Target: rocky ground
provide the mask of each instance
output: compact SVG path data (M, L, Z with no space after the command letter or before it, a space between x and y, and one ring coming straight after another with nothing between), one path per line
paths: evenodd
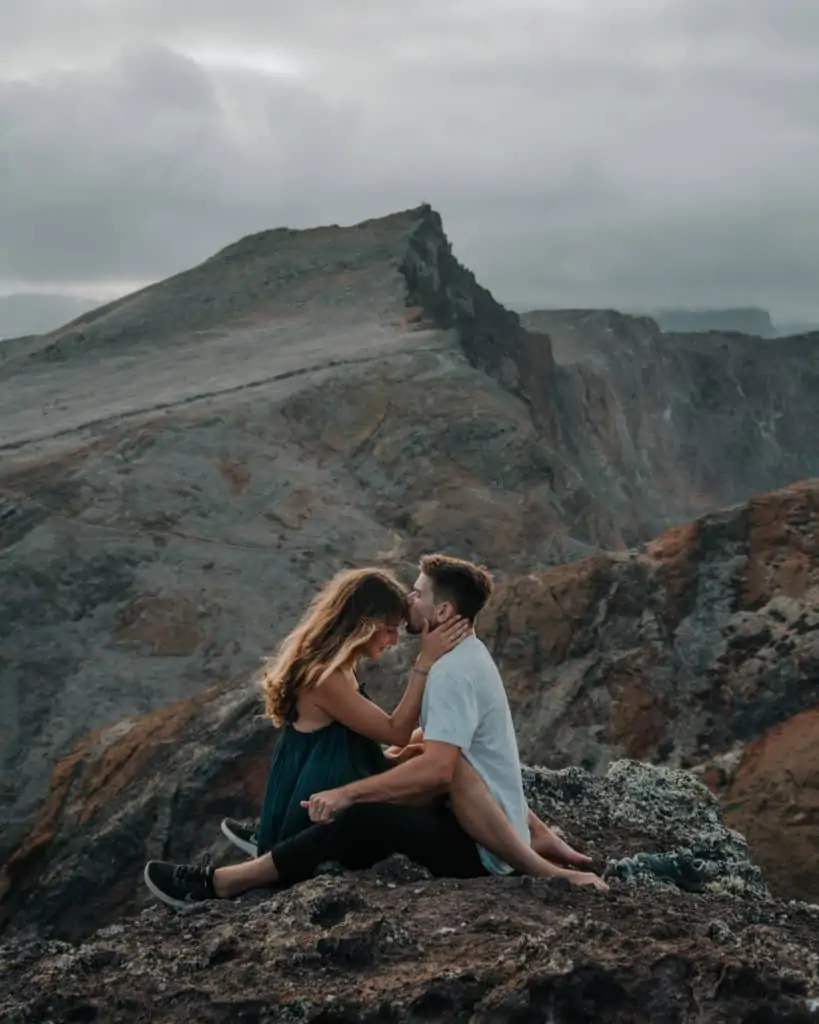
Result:
M435 880L400 857L356 875L334 869L287 892L253 893L238 901L207 904L178 914L153 904L133 918L104 927L77 945L43 938L10 940L0 947L0 971L5 980L0 1000L0 1016L11 1024L53 1021L214 1021L406 1024L427 1021L478 1024L728 1022L819 1021L819 906L772 901L739 836L724 829L713 796L689 775L621 761L598 780L579 770L525 772L528 797L539 812L560 822L569 838L582 840L612 884L608 894L530 879Z
M80 947L46 940L0 947L0 966L8 980L0 997L0 1013L8 1024L66 1021L185 1022L310 1022L314 1024L421 1024L539 1024L707 1022L816 1022L819 912L802 907L755 907L727 897L690 896L642 890L620 882L605 897L526 880L429 881L391 863L364 878L319 878L285 895L247 898L235 906L215 905L177 915L160 908L147 910L133 923L111 926Z

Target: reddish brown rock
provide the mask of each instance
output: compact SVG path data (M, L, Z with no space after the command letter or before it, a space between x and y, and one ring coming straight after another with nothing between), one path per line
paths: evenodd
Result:
M224 854L224 844L218 840L218 820L223 815L256 816L261 805L275 734L269 722L260 717L261 707L255 687L222 685L143 717L127 720L88 735L52 769L48 796L28 835L0 869L0 930L14 920L17 928L39 921L70 935L86 934L89 928L128 913L143 901L139 883L139 863L149 856L199 856L216 842Z
M482 624L482 632L502 665L518 723L523 754L530 761L553 765L580 763L597 770L616 757L632 756L684 767L752 738L819 700L819 484L808 481L672 530L633 553L596 556L570 565L503 581Z
M813 708L783 722L759 739L749 742L735 759L738 763L731 774L717 775L712 781L723 805L727 823L745 835L757 861L763 868L771 885L784 896L803 898L807 895L819 902L819 708Z

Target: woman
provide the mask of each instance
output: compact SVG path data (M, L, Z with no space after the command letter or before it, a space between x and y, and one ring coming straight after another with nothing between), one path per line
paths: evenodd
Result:
M369 700L355 677L356 664L363 659L376 659L398 642L398 631L405 615L407 593L392 575L378 568L344 571L323 588L265 671L266 714L281 731L272 760L257 834L229 818L222 823L222 832L238 846L254 856L267 852L276 844L311 825L307 810L300 805L314 793L337 787L388 769L397 760L386 757L381 745L404 749L419 720L426 674L436 659L454 647L469 632L469 624L461 618L424 635L404 695L391 715Z
M471 624L459 617L421 635L420 648L403 697L390 715L366 697L356 678L355 669L361 658L376 659L398 642L398 630L405 617L407 594L392 574L376 568L342 572L322 589L265 672L266 713L281 730L270 768L258 830L227 818L221 828L229 839L253 858L269 852L276 843L301 831L311 824L305 805L312 794L333 789L392 767L423 750L418 722L427 674L432 664L471 631ZM465 832L523 873L547 876L565 873L550 862L554 860L581 867L591 860L572 849L530 813L531 846L523 844L481 779L462 757L450 794L454 812Z

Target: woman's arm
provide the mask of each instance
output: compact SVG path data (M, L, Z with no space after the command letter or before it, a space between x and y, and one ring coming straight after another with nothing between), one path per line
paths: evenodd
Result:
M419 654L411 670L404 694L392 714L388 714L359 693L353 677L338 671L322 682L314 692L314 704L333 719L340 722L355 732L377 742L402 747L408 744L419 717L428 671L436 660L455 646L473 627L463 619L455 617L434 630L422 634Z

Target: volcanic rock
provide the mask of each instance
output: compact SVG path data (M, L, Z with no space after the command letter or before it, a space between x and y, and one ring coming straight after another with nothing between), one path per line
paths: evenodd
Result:
M816 1021L819 1014L819 906L771 901L738 836L723 829L712 794L686 774L623 762L613 767L605 779L594 779L580 770L526 772L528 796L535 807L582 831L588 848L600 856L684 844L708 858L712 874L697 893L666 878L618 872L623 861L610 863L611 890L608 894L525 878L434 880L394 857L368 872L322 875L288 891L251 893L237 901L198 905L178 914L154 903L134 918L100 928L80 942L18 937L0 944L0 972L6 980L0 1000L0 1014L11 1024L62 1020L320 1022L511 1024L598 1022Z

